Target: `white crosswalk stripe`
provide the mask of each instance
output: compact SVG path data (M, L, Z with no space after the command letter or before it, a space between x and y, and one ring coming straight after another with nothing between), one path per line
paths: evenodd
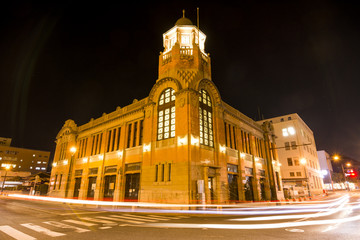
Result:
M89 229L80 228L80 227L74 225L79 225L87 227L92 227L97 226L99 230L108 229L114 226L126 226L129 224L138 224L136 225L152 223L162 221L168 221L174 219L186 218L182 216L177 217L173 217L157 215L149 215L127 214L111 214L103 216L89 217L80 217L76 219L64 219L60 221L46 221L41 223L44 224L49 225L53 228L70 229L77 233L82 233L92 231ZM39 234L43 234L49 237L59 237L67 235L67 234L59 232L55 230L51 230L38 224L30 223L21 223L18 225L38 233ZM8 225L0 226L0 231L17 240L36 240L37 238L30 235L19 230L14 227ZM123 224L118 225L117 221L118 222L123 222ZM68 224L62 223L64 222Z
M70 223L72 223L85 226L89 227L97 225L98 224L93 223L89 223L89 222L82 221L71 219L65 219L67 220L62 220L62 221Z
M20 225L30 229L37 232L42 233L49 236L54 237L62 236L67 235L62 233L61 233L49 230L49 229L42 227L41 226L30 223L23 223L25 224L20 224Z
M119 217L115 215L109 215L113 217L98 217L100 218L112 220L124 222L136 224L141 224L145 222L140 221L123 218Z
M35 240L37 239L20 231L14 228L7 225L3 225L5 226L0 226L0 231L1 231L15 239L20 240Z
M51 225L57 227L67 229L73 229L76 231L74 232L80 233L87 232L91 230L81 228L74 226L70 225L55 221L49 221L47 222L43 222L43 223Z
M87 217L81 217L83 218L78 218L84 221L88 221L93 222L105 224L113 224L115 225L116 223L112 221L100 219Z

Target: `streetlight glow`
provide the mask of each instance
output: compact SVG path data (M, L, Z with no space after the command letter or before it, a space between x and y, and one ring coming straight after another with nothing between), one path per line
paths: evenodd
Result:
M301 164L304 165L308 162L307 161L305 158L301 158L300 161Z
M73 156L75 154L77 150L76 147L74 147L74 146L70 148L70 151Z

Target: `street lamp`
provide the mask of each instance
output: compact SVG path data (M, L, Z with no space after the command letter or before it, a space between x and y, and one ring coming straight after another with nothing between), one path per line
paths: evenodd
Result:
M341 163L341 166L344 177L346 189L349 191L350 191L349 183L347 181L347 176L345 172L343 163ZM340 160L340 156L339 155L335 155L334 154L333 159L336 161ZM349 163L346 163L346 166L349 167L351 166L351 163L347 162Z
M309 184L309 180L307 176L307 171L306 167L307 161L305 158L301 158L300 161L301 165L303 165L305 174L305 177L307 185L308 195L310 199L311 197L311 196Z
M7 173L11 166L10 164L6 164L5 167L5 173L3 181L1 191L1 195L3 192L4 188L6 179Z
M77 150L75 146L74 146L70 148L71 158L69 165L69 168L67 180L65 192L65 198L69 197L68 196L69 187L71 179L72 168L73 164L73 159L75 154Z

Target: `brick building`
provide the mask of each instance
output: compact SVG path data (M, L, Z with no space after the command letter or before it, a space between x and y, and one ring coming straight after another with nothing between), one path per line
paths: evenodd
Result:
M184 16L176 22L175 26L163 34L164 51L159 55L159 76L147 97L122 108L118 107L115 111L79 126L72 120L67 120L55 139L57 143L51 177L49 196L102 200L180 203L202 203L238 201L271 200L282 198L280 169L275 148L271 124L267 122L259 124L224 102L211 77L211 60L205 49L206 36Z

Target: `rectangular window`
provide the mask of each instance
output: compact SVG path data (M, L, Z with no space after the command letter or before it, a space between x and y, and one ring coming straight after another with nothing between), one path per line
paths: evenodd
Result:
M299 165L299 160L298 159L294 159L294 164L295 166L299 166L300 164Z
M102 142L103 133L100 134L100 139L98 149L98 153L96 154L100 154L101 150Z
M232 125L228 124L229 142L230 142L229 145L230 148L233 148L233 144L231 130L231 126Z
M293 166L293 163L292 158L287 158L288 164L288 166Z
M289 142L285 142L285 150L290 150L290 143Z
M301 176L301 172L297 172L296 175L297 176Z
M237 149L236 136L236 130L235 126L233 126L233 130L234 144L234 149Z
M111 143L111 138L112 130L109 130L108 133L107 147L107 151L105 152L109 152L110 151Z
M121 127L119 127L117 131L117 146L116 150L119 150L120 148L120 141L121 131Z
M60 174L59 183L58 189L62 188L61 187L62 177L64 175Z
M86 152L87 148L88 138L85 139L85 144L83 148L83 150L82 157L86 156Z
M138 122L136 122L134 123L133 136L133 142L132 146L135 147L136 146L137 136L137 128Z
M53 189L54 191L56 189L57 175L55 175L55 177Z
M140 132L139 141L139 145L142 145L143 143L143 120L141 120L140 123Z
M159 181L158 180L158 165L155 165L155 182Z
M168 166L168 181L171 181L171 163L169 163Z
M296 141L292 141L291 144L292 150L298 149L297 148Z
M164 182L165 180L165 164L161 164L161 181Z
M294 177L295 176L294 172L290 172L290 177Z
M132 124L129 124L128 127L128 135L127 144L127 148L130 148L131 138L131 132Z
M113 131L112 138L111 149L109 150L114 151L115 149L115 145L116 137L117 129L114 129Z
M227 125L228 124L224 123L225 135L225 145L228 146L228 143L227 134L228 136L227 131Z

